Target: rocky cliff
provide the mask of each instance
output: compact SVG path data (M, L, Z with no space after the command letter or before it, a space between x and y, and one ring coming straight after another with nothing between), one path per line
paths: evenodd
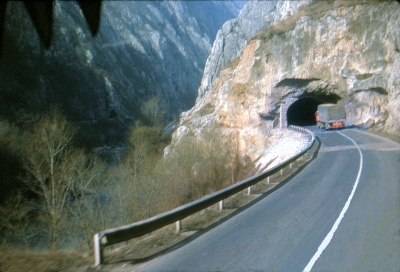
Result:
M309 117L304 115L311 113L312 118L318 104L329 102L343 104L346 108L347 126L375 127L389 133L400 134L400 4L394 1L384 2L375 1L358 3L354 1L337 1L335 2L316 2L306 6L285 19L262 30L248 42L239 58L230 63L222 69L211 90L198 99L193 109L181 115L180 125L174 135L170 150L188 133L194 133L200 138L204 129L211 128L222 137L234 133L240 135L240 150L254 161L265 151L273 134L276 129Z
M291 15L295 12L302 6L312 1L311 0L293 1L281 1L276 0L272 1L249 1L240 12L237 18L227 21L218 32L212 48L211 53L207 60L203 76L199 90L199 98L203 97L204 93L211 89L222 68L232 61L238 58L242 53L244 47L251 38L258 32L272 24L280 21L284 18Z
M244 3L233 1L205 1L103 1L100 30L96 37L92 37L77 3L68 1L54 1L54 21L52 46L49 50L45 50L22 3L9 1L7 5L4 29L4 53L0 61L0 115L9 117L17 112L37 113L52 105L61 108L68 114L70 119L78 121L106 118L117 115L122 120L135 118L137 109L143 101L158 95L166 100L172 115L188 109L194 104L206 59L210 52L212 43L218 30L226 20L236 17Z

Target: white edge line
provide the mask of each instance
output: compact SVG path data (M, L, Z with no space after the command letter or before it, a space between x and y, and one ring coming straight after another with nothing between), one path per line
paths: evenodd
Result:
M312 268L322 253L329 244L332 239L334 234L337 229L347 210L353 197L359 182L363 166L363 156L360 148L356 142L351 138L345 135L340 132L338 132L339 134L348 139L356 146L360 155L360 164L358 174L352 190L350 195L341 212L339 216L335 222L332 228L322 242L317 251L306 266L303 271L307 272L311 271Z

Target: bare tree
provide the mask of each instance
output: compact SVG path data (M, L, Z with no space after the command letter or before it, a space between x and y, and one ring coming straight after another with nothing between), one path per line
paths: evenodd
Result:
M193 135L188 135L176 146L172 150L162 161L159 166L162 170L158 170L164 181L168 184L165 202L164 206L165 206L171 209L188 202L192 200L196 197L195 183L202 175L203 166L202 166L203 162L200 155L202 151L195 136Z
M192 133L188 133L180 142L179 145L174 146L168 155L163 159L162 163L163 173L161 174L168 185L168 191L167 195L172 195L175 197L164 200L166 201L165 206L172 208L197 199L207 194L214 192L239 180L243 173L245 165L243 160L238 153L238 135L225 135L223 139L216 128L215 130L203 131L202 134L197 136Z
M39 196L41 208L44 211L45 217L49 227L47 231L48 241L48 247L53 250L57 250L60 245L60 238L59 234L63 217L72 191L82 185L83 179L86 179L86 183L92 180L87 175L91 167L87 157L84 151L77 149L72 146L72 142L76 131L61 114L57 110L53 110L50 114L43 117L34 125L33 130L26 138L26 146L24 152L24 167L27 173L22 179L30 188L34 192Z
M15 247L19 245L28 246L30 238L37 234L35 226L29 220L28 214L32 212L32 207L24 198L22 194L18 193L9 197L0 207L0 246L5 247L11 244Z
M112 192L114 201L113 205L118 212L119 220L124 223L127 223L146 218L154 214L157 209L157 196L160 192L160 184L153 172L154 169L160 156L159 147L161 134L161 130L159 126L154 127L136 126L132 130L128 139L128 148L122 164L110 171L110 179L114 181L115 186Z
M140 109L142 113L149 121L151 126L154 126L162 124L164 118L167 112L166 109L166 105L165 101L158 96L156 96L146 101L141 105Z
M93 155L91 156L86 156L79 168L76 169L78 174L76 177L71 193L74 199L68 206L70 212L69 214L71 229L67 230L70 236L80 236L84 239L77 239L81 244L81 246L86 245L88 249L92 249L92 234L108 227L105 218L103 205L101 202L101 189L106 185L101 180L103 177L105 166L104 162L97 156Z

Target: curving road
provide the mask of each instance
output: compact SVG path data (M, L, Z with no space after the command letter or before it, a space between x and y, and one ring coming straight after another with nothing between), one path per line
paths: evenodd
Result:
M321 145L317 158L278 190L258 201L216 227L209 230L190 242L148 263L142 265L139 271L318 271L400 271L400 144L357 130L344 130L340 132L317 132Z

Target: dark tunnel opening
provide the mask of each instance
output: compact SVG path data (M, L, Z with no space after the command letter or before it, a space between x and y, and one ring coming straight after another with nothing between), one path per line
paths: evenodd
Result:
M316 125L315 117L315 113L319 104L322 104L322 101L318 100L315 98L308 97L306 98L302 98L293 103L289 108L287 112L287 117L288 125L307 126Z
M330 103L336 104L340 100L339 96L330 94L332 95L326 95L322 97L308 96L301 98L295 102L288 108L287 115L287 119L288 125L305 126L309 126L316 125L315 114L317 110L319 104Z

